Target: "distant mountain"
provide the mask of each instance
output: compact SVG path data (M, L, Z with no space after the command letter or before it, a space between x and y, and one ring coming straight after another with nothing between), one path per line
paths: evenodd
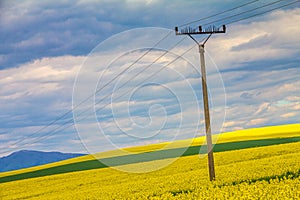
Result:
M27 168L29 167L41 165L53 162L55 162L67 159L85 155L85 154L66 153L56 152L46 152L38 151L26 150L22 150L13 153L7 156L0 158L0 172L15 170L23 168Z

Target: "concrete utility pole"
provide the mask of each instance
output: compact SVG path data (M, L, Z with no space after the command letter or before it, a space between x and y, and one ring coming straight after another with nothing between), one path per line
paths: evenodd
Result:
M199 48L201 66L202 84L203 99L204 105L205 126L206 128L206 137L208 158L208 162L210 181L216 180L215 179L215 172L214 163L213 148L212 143L211 128L210 121L209 104L207 88L207 84L206 75L204 49L205 44L212 35L212 34L221 33L225 33L226 31L226 27L224 24L222 27L218 28L211 26L203 30L201 26L198 27L198 30L188 27L183 29L179 32L177 27L175 27L175 31L176 35L187 35L193 40L196 42ZM202 44L197 41L197 40L191 36L195 34L210 34L207 38Z

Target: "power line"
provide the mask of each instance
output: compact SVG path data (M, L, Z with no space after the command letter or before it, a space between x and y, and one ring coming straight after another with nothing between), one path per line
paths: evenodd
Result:
M261 9L265 7L267 7L278 3L284 0L279 0L271 3L269 3L264 5L256 8L245 11L237 14L222 18L222 19L215 20L207 23L203 24L203 26L206 26L217 22L224 21L224 20L232 18L238 16L248 13Z
M179 58L183 58L181 57L196 46L193 46L190 48L182 54L172 61L167 64L168 65L163 66L160 70L156 71L156 72L145 79L144 79L139 83L137 84L142 84L144 82L149 80L155 76L156 75L160 73L160 72L171 64L178 60ZM118 96L115 100L117 100L124 96L130 92L130 90L127 90L127 91L122 94L123 95ZM101 110L105 108L107 106L111 104L112 103L109 103L105 105L98 109L96 109L96 112ZM122 86L124 86L123 84Z
M253 0L255 1L248 2L243 4L227 10L223 11L219 13L214 14L207 17L202 18L197 20L192 21L178 26L179 27L185 26L190 24L205 20L213 17L218 16L225 13L238 9L243 7L254 3L260 1L258 0Z
M135 75L132 79L129 79L118 88L119 89L123 87L128 83L137 77L142 73L152 66L154 64L163 57L172 49L173 49L186 39L186 37L183 38L179 41L167 51L166 51L152 62L152 63L148 65L143 69L136 74ZM110 96L109 93L108 95L101 99L97 102L96 101L96 105L105 99Z
M283 5L269 10L256 14L246 17L232 21L228 23L226 23L227 25L235 23L241 21L252 18L258 16L271 12L275 10L283 8L294 4L300 2L300 0L299 0Z

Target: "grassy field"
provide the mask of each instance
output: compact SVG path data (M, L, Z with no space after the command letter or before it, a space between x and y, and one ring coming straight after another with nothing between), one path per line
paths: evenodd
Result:
M200 146L203 142L203 138L198 138L192 141L192 145L183 156L168 166L160 170L152 172L139 174L128 173L108 168L93 160L93 156L86 156L34 168L1 173L0 199L231 199L295 199L300 196L300 144L299 140L300 132L300 125L285 126L254 129L224 134L219 137L218 143L215 147L215 155L217 179L213 184L208 181L207 166L207 159L198 155ZM116 151L97 154L103 159L117 159L122 167L131 169L136 168L148 170L160 163L168 162L172 157L172 151L183 147L184 141L180 141L171 148L164 148L168 143L125 149L133 153L131 159ZM145 154L157 154L153 161L143 160ZM72 169L77 172L58 174L58 170ZM36 176L46 175L42 177L21 180L17 179L34 177L32 173L45 173ZM6 180L10 178L17 177L16 181ZM140 160L136 159L141 155ZM57 175L46 176L52 174Z

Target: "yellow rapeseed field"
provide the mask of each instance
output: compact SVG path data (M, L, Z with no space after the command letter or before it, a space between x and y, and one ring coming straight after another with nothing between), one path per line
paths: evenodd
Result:
M4 183L0 184L0 199L109 199L300 199L300 142L295 143L285 144L231 151L216 153L215 155L217 180L212 183L208 181L207 164L207 158L201 158L197 155L182 157L167 167L160 170L148 173L137 174L127 173L108 168L90 170L49 176ZM164 160L127 165L127 167L140 167L149 168L156 162L164 162Z

